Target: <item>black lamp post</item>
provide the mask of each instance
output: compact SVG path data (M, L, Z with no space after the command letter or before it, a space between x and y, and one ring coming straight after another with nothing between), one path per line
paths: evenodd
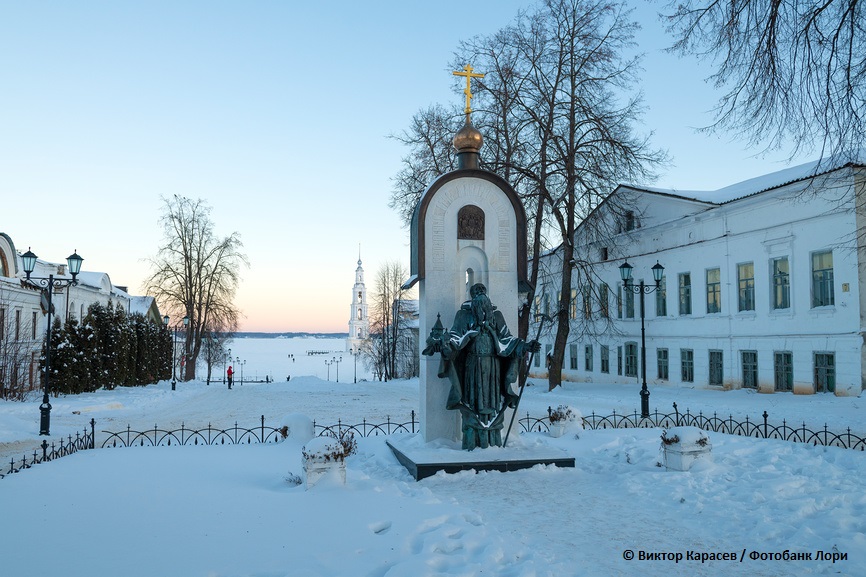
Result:
M337 357L332 358L332 362L336 363L336 382L339 382L339 364L342 360L342 357L337 358Z
M176 373L175 369L176 365L176 355L177 333L181 325L178 324L173 327L174 335L172 350L172 391L176 390ZM188 326L189 322L189 316L184 316L182 322L184 327ZM169 319L167 314L163 319L165 324L168 325Z
M43 377L44 391L43 400L40 406L40 435L49 435L51 406L49 397L50 387L50 359L51 353L52 315L53 311L52 296L54 290L69 286L77 285L77 276L80 271L83 258L77 255L77 250L67 258L67 263L72 279L56 278L51 274L47 277L31 277L38 257L28 249L22 256L23 266L26 276L26 280L37 286L45 287L43 294L47 293L47 319L45 363L44 378Z
M357 383L357 357L360 353L360 348L350 348L350 353L354 358L354 383Z
M640 295L641 341L641 377L642 385L640 393L641 403L641 418L649 418L649 397L650 393L647 387L646 380L646 353L645 330L645 295L654 292L660 288L660 284L664 271L664 267L657 262L651 269L656 286L646 286L642 279L638 285L632 284L632 273L633 267L626 262L619 267L621 276L624 283L624 289Z
M242 387L244 380L244 371L245 365L247 361L246 360L242 360L240 364L241 364L241 379L240 383Z
M332 360L326 360L324 361L327 368L327 379L329 382L330 369L330 365L334 363L336 361Z
M240 384L242 387L243 381L243 365L246 361L241 361L240 357L236 357L235 361L236 365L240 368Z

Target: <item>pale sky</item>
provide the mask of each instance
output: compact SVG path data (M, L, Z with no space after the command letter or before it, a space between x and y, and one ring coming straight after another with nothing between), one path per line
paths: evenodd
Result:
M348 1L305 3L274 1L23 2L0 0L0 231L9 235L21 253L29 247L42 259L61 263L75 249L84 259L83 270L107 272L113 282L139 295L163 233L158 225L162 196L180 195L208 200L218 235L239 231L251 266L245 270L236 302L244 314L240 330L346 332L359 245L369 291L378 268L388 260L409 265L408 233L387 203L405 149L387 136L405 130L415 112L434 103L463 105L460 82L447 66L460 40L494 32L512 21L518 9L532 5L526 0ZM742 143L696 133L693 128L710 123L718 94L703 81L710 66L660 52L669 42L655 16L656 4L636 1L637 17L644 27L638 38L646 57L643 87L648 108L642 132L654 131L653 145L669 150L674 165L653 186L709 190L784 168L785 153L758 159Z

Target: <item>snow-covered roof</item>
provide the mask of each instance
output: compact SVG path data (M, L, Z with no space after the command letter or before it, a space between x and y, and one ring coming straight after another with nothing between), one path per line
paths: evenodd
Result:
M866 165L866 151L862 151L848 159L832 157L806 163L750 179L718 189L709 191L669 189L634 185L622 185L635 190L653 193L669 195L695 201L720 205L796 182L824 174L851 165L861 166Z
M129 311L132 315L138 313L147 316L147 315L154 303L154 297L150 296L130 296L130 302Z

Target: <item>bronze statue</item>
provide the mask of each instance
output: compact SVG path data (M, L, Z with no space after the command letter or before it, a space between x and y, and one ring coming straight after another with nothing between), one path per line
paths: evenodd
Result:
M511 384L516 381L521 364L527 351L537 352L540 346L536 340L527 342L511 335L501 312L490 302L485 285L478 283L469 288L471 300L463 303L447 333L438 319L427 341L423 354L428 356L440 351L441 359L439 378L449 378L451 386L445 408L460 411L462 416L463 449L470 450L477 447L502 446L502 433L505 408L516 408L519 396L511 390Z

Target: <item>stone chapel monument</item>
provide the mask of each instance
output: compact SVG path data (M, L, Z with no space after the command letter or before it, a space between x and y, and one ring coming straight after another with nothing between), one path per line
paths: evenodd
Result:
M452 140L457 153L458 169L440 177L429 186L415 208L411 225L411 277L403 287L419 286L420 423L424 442L436 439L464 440L464 448L484 447L497 442L497 430L482 436L479 431L502 426L486 416L471 415L454 396L454 378L442 373L439 349L423 342L432 331L468 316L474 299L482 292L487 294L490 324L497 328L488 330L495 347L509 341L514 344L513 358L522 361L527 344L509 335L496 335L506 326L516 330L520 293L527 290L526 216L518 195L506 181L497 175L479 168L479 152L483 143L482 134L470 123L471 79L484 77L468 66L454 74L466 78L465 123ZM507 426L513 411L508 409L509 393L503 393L505 412L494 416ZM467 328L472 329L475 321L467 320Z

